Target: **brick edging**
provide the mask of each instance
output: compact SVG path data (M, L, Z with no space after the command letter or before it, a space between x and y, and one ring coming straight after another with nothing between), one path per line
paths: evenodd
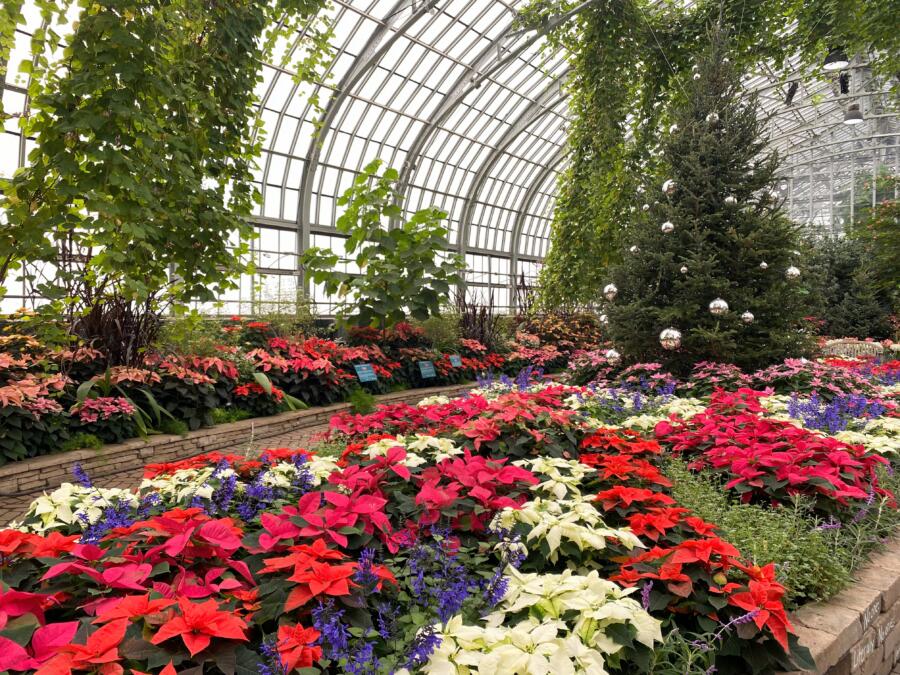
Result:
M10 509L22 513L34 497L71 479L71 468L78 461L90 475L107 475L139 470L147 463L175 461L206 452L226 450L239 453L241 444L282 435L297 430L326 425L332 415L351 409L349 402L282 413L270 417L254 418L197 430L184 435L154 435L144 439L140 438L130 439L122 443L106 445L97 450L85 449L46 455L12 463L0 467L0 512ZM455 395L469 389L474 385L452 385L450 386L406 390L377 396L377 403L415 402L432 395Z
M801 644L809 648L816 662L817 670L801 672L819 675L889 675L900 660L900 538L892 538L883 550L872 556L869 561L854 574L854 583L827 601L804 606L792 613L791 619Z

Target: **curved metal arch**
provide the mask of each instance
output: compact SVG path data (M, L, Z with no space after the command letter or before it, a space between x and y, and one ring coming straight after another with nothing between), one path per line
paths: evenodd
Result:
M378 27L369 38L364 47L340 82L316 124L318 131L313 135L303 172L300 189L300 207L298 211L298 219L304 231L303 248L308 247L308 238L311 225L310 212L313 180L320 163L321 152L325 137L331 130L331 124L341 107L363 75L375 66L395 42L436 5L439 0L425 0L421 5L409 4L409 0L398 0L393 6L387 17L381 20ZM412 14L398 26L400 12L407 7L412 7ZM393 34L385 38L393 29Z
M510 22L494 42L479 53L467 67L467 72L460 76L432 114L430 123L421 130L411 145L400 173L399 190L405 202L411 189L410 179L417 166L428 140L472 90L478 88L494 74L518 57L547 34L593 4L597 0L587 0L571 10L557 17L551 18L539 27L526 30L514 30L515 22ZM526 34L535 29L535 34L504 53L504 42L510 38ZM459 248L462 254L468 249L463 243ZM460 242L464 241L460 232L458 238Z
M555 81L541 93L512 124L504 133L494 148L483 161L473 180L466 196L460 218L460 228L457 246L462 253L467 245L474 210L478 197L490 173L513 142L533 124L544 116L552 113L555 105L567 97L561 93Z
M510 292L514 294L518 270L518 264L521 257L519 253L519 245L525 221L530 213L530 209L538 193L540 188L550 175L557 171L558 167L568 158L567 147L561 146L555 158L551 160L543 170L537 174L523 197L521 206L516 217L511 242L510 268L511 272L510 279Z

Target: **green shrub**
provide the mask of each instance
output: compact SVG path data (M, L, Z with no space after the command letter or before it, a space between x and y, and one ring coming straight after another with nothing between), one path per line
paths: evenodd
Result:
M285 338L289 338L297 336L309 336L315 334L317 317L315 306L302 289L290 290L280 288L276 291L267 289L263 291L262 295L254 304L255 310L252 315L252 319L268 323L275 335Z
M100 449L104 445L103 441L94 434L79 432L72 436L60 446L61 451L68 451L82 449Z
M212 410L212 415L213 423L217 425L245 420L254 416L248 411L240 408L231 407L227 408L216 408Z
M431 345L434 350L445 353L455 353L459 348L460 342L459 316L455 313L447 312L445 309L443 314L433 316L416 324L424 331L426 339Z
M205 317L194 311L183 316L169 318L164 322L156 342L157 346L162 353L167 353L171 352L183 355L194 355L204 357L221 356L220 346L233 340L232 335L223 331L219 321Z
M361 388L358 388L351 391L348 398L352 412L356 414L368 414L374 411L377 403L376 399L373 395Z
M184 436L188 434L189 428L187 424L180 420L168 418L164 418L159 426L159 431L164 434Z
M723 538L737 548L748 561L762 566L771 562L775 562L779 580L787 589L786 604L791 606L824 600L836 593L849 581L850 571L835 552L829 531L816 529L817 523L803 503L794 503L775 508L731 502L718 481L704 474L695 474L688 470L683 462L674 459L667 462L664 472L674 484L673 495L678 502L704 519L717 525Z

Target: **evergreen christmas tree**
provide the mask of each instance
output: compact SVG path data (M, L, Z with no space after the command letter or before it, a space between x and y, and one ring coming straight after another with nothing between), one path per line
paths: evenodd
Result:
M742 91L739 72L727 57L727 38L719 29L711 30L709 46L683 84L684 97L673 104L668 129L660 142L666 175L638 195L637 217L627 228L622 262L611 268L604 309L609 319L609 335L628 361L662 361L671 372L685 373L699 360L733 362L749 370L789 356L801 356L807 339L800 331L803 314L803 261L799 251L799 232L782 211L784 199L777 189L778 155L767 151L764 129L756 96ZM662 343L661 332L674 329Z

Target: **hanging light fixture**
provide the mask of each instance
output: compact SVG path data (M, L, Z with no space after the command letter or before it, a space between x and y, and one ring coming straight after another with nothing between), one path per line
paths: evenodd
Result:
M858 104L851 104L845 113L844 120L844 124L849 125L854 125L862 123L865 120Z
M828 54L825 59L823 66L824 70L829 71L837 71L846 68L850 63L846 53L842 48L833 48Z

